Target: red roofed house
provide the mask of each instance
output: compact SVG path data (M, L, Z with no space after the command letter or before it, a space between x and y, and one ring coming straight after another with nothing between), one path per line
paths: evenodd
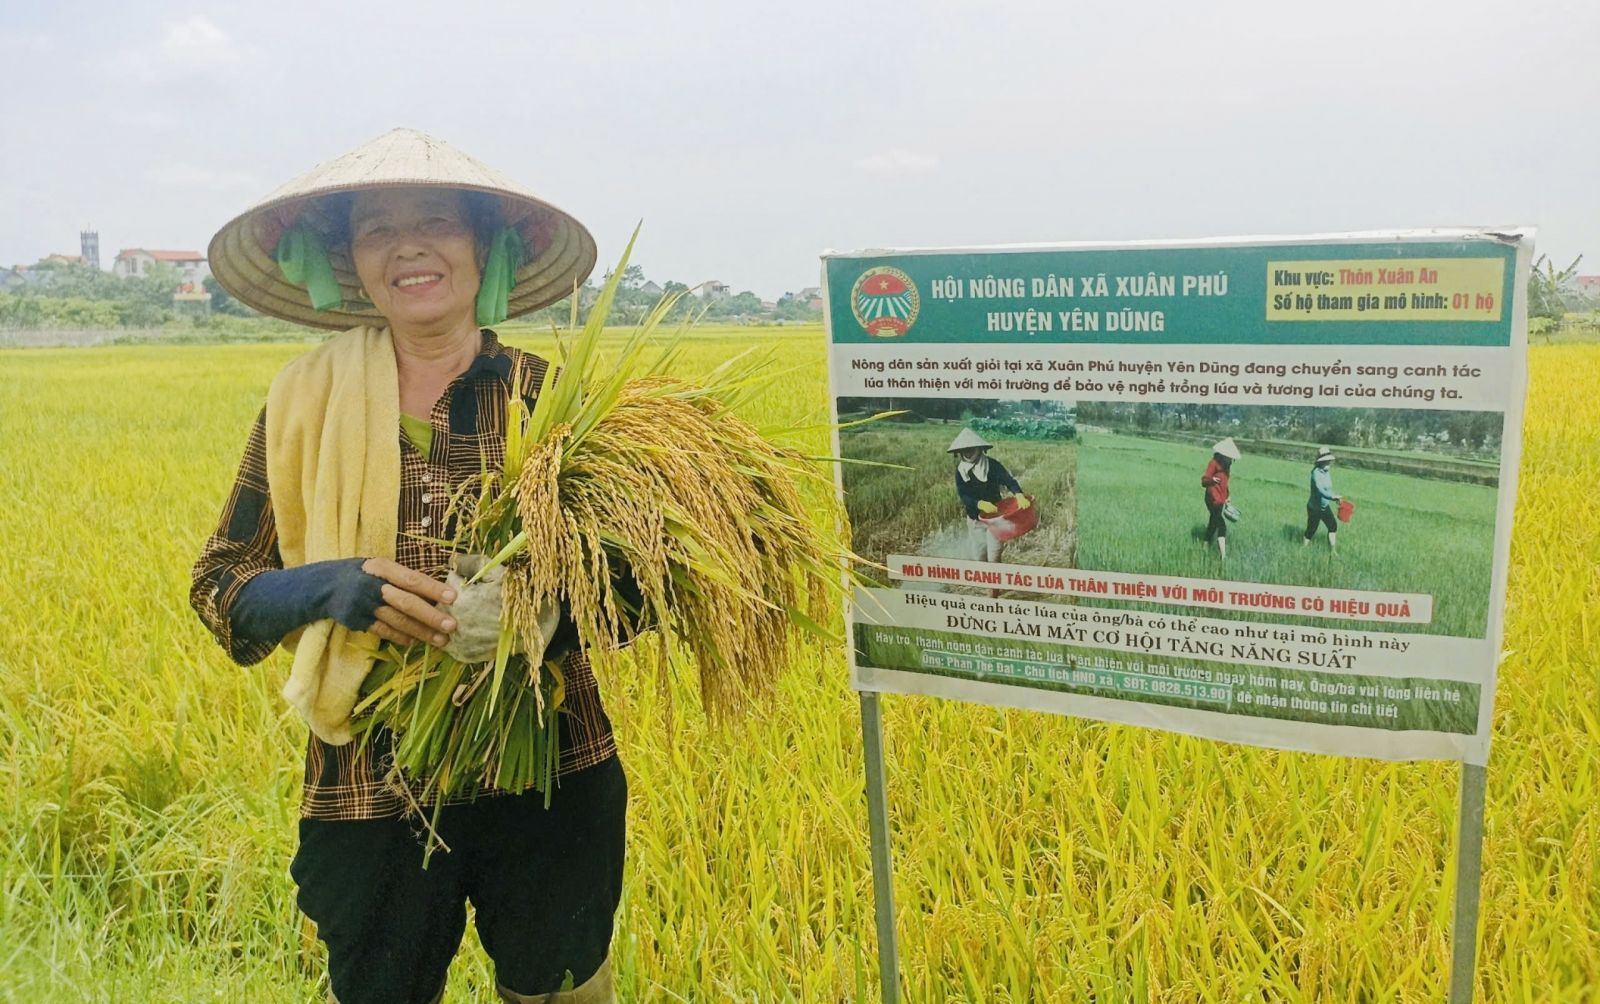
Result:
M1575 289L1579 294L1588 299L1600 299L1600 275L1581 275L1575 277L1573 281Z
M205 256L197 252L182 250L152 250L137 248L119 251L113 265L113 273L124 278L145 275L153 265L158 262L173 266L180 272L181 281L191 283L198 287L207 273Z

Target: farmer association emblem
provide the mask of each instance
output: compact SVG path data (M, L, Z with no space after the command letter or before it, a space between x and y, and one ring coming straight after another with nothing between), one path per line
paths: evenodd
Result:
M851 303L855 318L868 333L878 337L891 338L905 335L916 319L920 310L920 295L915 285L906 273L893 267L879 266L868 270L859 277L851 290Z

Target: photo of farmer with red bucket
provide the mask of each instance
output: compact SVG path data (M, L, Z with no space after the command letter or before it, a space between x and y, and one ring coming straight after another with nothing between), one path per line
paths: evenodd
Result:
M988 455L993 445L969 428L963 428L946 450L955 458L955 480L958 497L968 517L972 561L999 562L1006 542L1030 531L1037 525L1037 513L1029 496L1025 495L1018 481L999 460Z
M1220 558L1226 559L1227 551L1228 521L1237 518L1237 510L1232 507L1230 486L1231 466L1242 456L1233 438L1224 438L1212 447L1212 457L1200 478L1209 518L1202 542L1208 545L1215 540Z

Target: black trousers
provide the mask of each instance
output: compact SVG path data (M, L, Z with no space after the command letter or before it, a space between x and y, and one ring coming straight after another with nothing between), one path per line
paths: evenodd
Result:
M519 994L536 995L559 990L570 974L572 987L582 985L607 958L622 882L627 784L618 758L560 779L548 811L540 792L495 796L444 809L437 829L451 851L436 850L425 871L418 825L409 820L300 821L300 845L291 866L301 908L316 924L328 951L331 988L341 1004L428 1004L440 990L465 929L467 901L473 903L477 930L502 986Z
M1315 535L1318 524L1324 525L1330 534L1337 532L1338 528L1334 511L1330 508L1314 509L1308 506L1306 528L1304 536L1307 541L1311 540Z
M1204 539L1207 543L1216 538L1227 538L1227 522L1222 513L1224 505L1212 502L1207 494L1206 503L1209 513L1209 520Z

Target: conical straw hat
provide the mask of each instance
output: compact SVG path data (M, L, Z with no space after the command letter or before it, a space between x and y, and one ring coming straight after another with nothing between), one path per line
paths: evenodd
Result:
M1213 453L1234 460L1240 459L1241 454L1236 444L1231 437L1222 439L1213 446Z
M345 301L340 309L314 310L304 289L285 280L274 252L282 233L303 217L324 227L329 222L319 201L322 197L383 187L422 186L486 193L495 197L503 220L516 227L528 252L509 295L508 317L526 313L562 299L589 276L598 255L593 237L579 221L513 180L439 140L415 130L400 128L389 132L290 181L222 227L209 244L208 257L212 274L232 296L264 313L301 324L337 330L385 321L364 297L347 246L329 241L328 256Z
M992 448L992 445L970 429L963 428L948 447L947 452L955 452L972 448Z

